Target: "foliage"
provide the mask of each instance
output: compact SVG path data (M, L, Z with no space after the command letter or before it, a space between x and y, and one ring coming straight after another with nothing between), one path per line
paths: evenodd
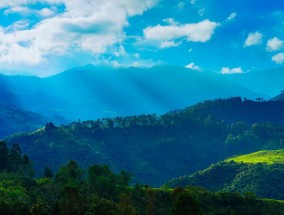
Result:
M189 185L201 186L214 191L239 192L244 194L247 192L255 193L259 197L265 198L284 199L284 196L282 191L284 188L284 184L282 180L284 176L284 165L281 159L283 151L281 150L276 151L262 151L246 155L231 158L213 165L206 169L198 172L189 176L185 176L174 179L168 182L163 186L168 187L172 187L181 186L185 187Z
M256 163L275 164L284 164L284 150L262 150L264 151L259 151L257 152L245 155L235 157L225 160L228 162L233 161L238 163L242 162L243 163L252 163L256 164Z
M0 172L0 214L7 215L86 215L94 214L101 215L164 215L195 214L193 215L205 214L203 215L252 214L265 215L269 213L277 215L283 214L284 206L284 202L266 199L265 200L257 199L254 194L248 193L243 194L225 192L215 193L198 187L178 188L174 190L157 188L155 189L137 184L133 187L129 187L130 174L124 171L117 174L111 171L107 165L100 165L96 164L89 167L87 171L82 170L75 160L70 160L67 164L63 166L55 173L55 177L49 177L33 179L26 175L21 171L13 172L9 172L4 171ZM19 157L15 156L8 160L8 167L14 158L18 161ZM19 152L20 148L13 146L14 150Z
M14 141L19 143L24 153L28 153L35 162L35 169L39 172L46 166L50 167L52 171L57 171L59 167L73 159L85 169L93 163L109 165L110 169L116 171L125 170L132 173L134 182L139 182L159 186L172 178L190 174L207 167L212 164L232 156L244 154L266 149L278 149L284 147L284 127L283 109L284 102L258 102L243 100L239 97L228 99L219 99L212 101L206 101L185 109L167 113L160 116L154 115L148 115L108 118L94 120L73 122L68 125L56 126L49 122L44 128L32 133L25 133L12 136L6 139L10 146Z

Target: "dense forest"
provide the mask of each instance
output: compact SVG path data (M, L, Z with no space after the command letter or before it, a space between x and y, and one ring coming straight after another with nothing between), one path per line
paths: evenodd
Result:
M10 136L5 139L9 145L16 142L21 146L23 152L28 153L35 162L35 169L40 170L47 165L55 172L60 166L72 159L76 160L81 167L86 168L92 163L107 164L115 172L125 170L133 174L133 181L156 186L160 186L170 179L184 175L188 175L234 155L239 155L265 149L276 149L283 148L284 130L282 126L284 122L284 102L279 101L267 102L261 100L257 101L243 100L239 97L206 101L181 110L172 111L162 115L147 115L97 119L99 120L77 121L67 125L57 126L49 123L43 128L31 133L24 133Z
M159 189L151 188L146 185L137 184L133 186L128 186L132 175L124 171L116 174L110 170L108 166L104 165L92 164L85 170L80 168L75 160L71 160L65 165L59 168L59 170L54 174L49 167L45 167L41 177L33 178L32 164L27 155L22 155L21 150L17 144L14 144L10 150L4 142L0 142L0 161L1 166L0 173L1 180L0 185L0 214L3 215L31 215L88 215L92 214L103 215L149 215L153 214L162 215L170 214L177 215L193 214L198 215L202 215L253 214L283 214L284 208L284 203L279 201L258 199L251 193L244 194L223 192L216 193L208 191L202 188L194 187L189 187L185 189L178 187L174 189Z

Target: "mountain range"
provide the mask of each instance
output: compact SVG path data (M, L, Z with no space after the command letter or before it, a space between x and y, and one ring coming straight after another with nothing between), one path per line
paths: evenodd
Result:
M61 116L72 121L79 119L86 120L107 117L133 115L157 113L161 114L174 109L180 109L204 100L219 98L224 98L235 96L247 97L249 99L254 99L258 97L269 98L267 91L256 91L249 88L250 85L244 86L234 80L214 72L206 71L201 72L181 67L169 66L158 66L150 68L121 68L115 69L111 68L96 67L89 65L84 67L71 69L56 75L44 78L24 76L1 76L0 81L3 91L0 102L11 103L22 109L45 115L50 117L57 116Z

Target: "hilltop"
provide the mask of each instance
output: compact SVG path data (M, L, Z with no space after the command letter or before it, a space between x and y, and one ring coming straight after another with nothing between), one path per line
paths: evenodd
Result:
M261 151L250 154L233 157L222 162L218 162L203 170L188 176L183 176L168 182L163 186L167 187L186 186L192 185L197 186L201 186L214 191L238 192L242 193L253 192L259 197L265 198L284 199L284 195L283 191L284 187L284 183L282 179L284 174L284 150L264 150L266 151Z
M271 151L263 150L265 151L260 151L253 153L245 155L234 157L226 160L226 162L234 161L234 162L238 163L255 164L259 163L272 164L284 164L284 150L269 150Z

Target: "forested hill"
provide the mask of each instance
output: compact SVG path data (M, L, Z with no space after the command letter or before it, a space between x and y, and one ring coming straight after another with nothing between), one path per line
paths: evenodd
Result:
M212 115L219 119L224 120L229 123L241 121L251 124L258 122L269 122L284 125L284 100L265 101L261 98L257 98L256 101L249 100L238 97L227 99L222 99L210 100L206 101L185 109L183 112L193 112L197 113L200 117L205 117L209 115Z
M269 150L261 151L250 154L234 157L210 166L210 167L189 176L183 176L170 181L164 185L165 187L188 186L200 186L215 191L240 192L240 193L253 192L259 197L280 199L284 200L284 196L283 192L284 186L283 178L284 174L284 149L280 150Z
M32 162L27 155L22 155L20 147L15 143L10 149L5 142L0 141L0 215L87 215L91 214L104 215L143 215L148 214L163 215L167 214L180 215L194 214L195 215L226 215L230 214L263 215L271 214L276 215L283 215L284 205L283 201L263 199L258 199L253 193L247 193L243 195L236 193L220 192L216 193L208 191L202 188L192 187L185 189L178 187L174 189L166 189L152 188L146 185L137 184L134 186L128 186L131 179L131 175L123 170L118 174L111 171L107 165L91 165L87 168L83 169L74 160L70 160L67 164L61 166L57 172L52 172L49 167L45 167L40 178L34 178L33 173Z
M186 175L205 168L232 155L248 153L263 149L278 149L282 147L281 141L284 135L284 129L280 126L283 122L284 102L264 102L242 101L239 97L223 100L207 101L182 110L170 112L161 116L153 115L145 115L110 119L106 118L94 121L74 122L68 125L57 127L50 123L43 128L32 133L25 133L12 136L5 140L9 143L19 143L23 151L29 154L34 161L37 171L47 165L55 169L72 159L77 160L79 164L85 167L93 163L107 164L115 171L123 169L134 174L134 181L138 181L156 186L161 185L166 181L182 175Z

